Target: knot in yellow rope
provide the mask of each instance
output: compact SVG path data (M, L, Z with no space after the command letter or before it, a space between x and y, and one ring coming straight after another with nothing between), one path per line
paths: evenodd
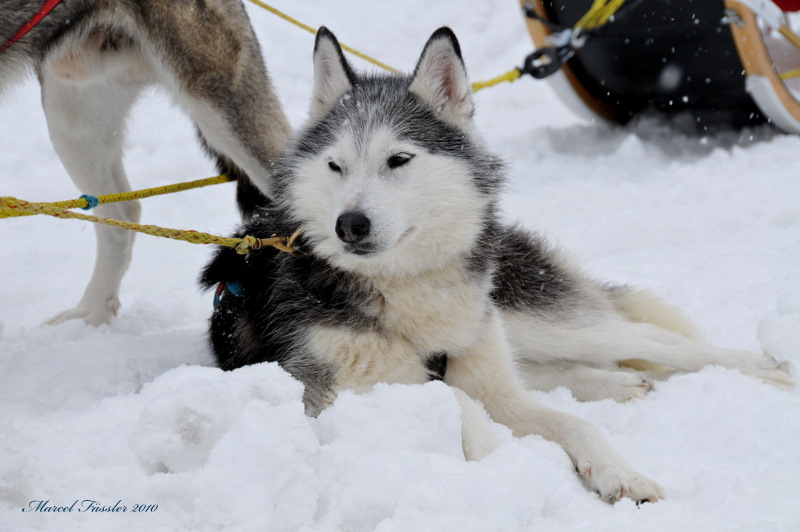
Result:
M236 245L235 249L238 254L243 255L253 251L261 249L265 247L272 247L286 253L288 253L295 257L304 257L306 254L297 250L294 246L296 240L303 230L299 229L289 237L281 237L274 235L268 238L259 238L249 235L242 238L240 243Z

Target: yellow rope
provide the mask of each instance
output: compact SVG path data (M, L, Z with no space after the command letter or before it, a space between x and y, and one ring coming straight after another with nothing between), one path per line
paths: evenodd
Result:
M166 194L234 181L236 180L224 174L218 176L197 180L123 193L98 196L99 205L110 203L128 201ZM63 209L71 209L78 208L85 209L88 205L88 201L84 198L44 204ZM9 208L0 204L0 218L34 215L38 213Z
M250 2L301 28L310 33L316 34L317 30L295 19L275 8L259 0L249 0ZM490 87L503 82L514 82L520 75L513 75L514 72L520 73L519 69L515 69L500 76L484 81L474 82L471 86L474 93L484 88ZM373 64L390 72L399 73L399 70L392 67L354 49L344 44L340 43L341 48Z
M584 28L588 27L591 22L598 12L603 8L605 4L605 0L593 0L592 4L588 11L578 20L574 27L577 28Z
M250 0L251 2L285 20L313 34L317 34L317 30L291 17L271 6L259 0ZM346 45L340 43L341 48L379 67L391 72L398 72L398 70L381 62Z
M574 29L581 29L588 30L603 25L615 14L626 0L594 0L593 4L584 16L575 24Z
M800 37L789 28L785 25L781 25L778 29L779 33L798 49L800 49ZM800 76L800 69L796 69L780 74L781 79L789 79Z
M491 79L484 81L472 83L472 89L474 93L485 88L491 87L502 82L508 82L510 83L515 81L523 74L519 68L514 68L506 73Z
M786 79L791 79L800 76L800 69L793 69L795 70L788 71L784 73L780 74L780 78L785 80Z
M783 24L778 28L779 33L797 48L800 48L800 36L793 32L790 28Z
M294 242L300 233L300 229L290 237L279 237L274 235L269 238L257 238L249 235L243 238L227 238L212 234L189 230L173 229L150 225L145 225L105 218L73 212L50 204L29 202L11 197L0 197L0 208L13 210L17 209L35 214L44 214L63 219L78 219L102 224L122 229L129 230L160 237L183 241L196 244L211 244L235 248L238 254L242 254L269 246L297 256L303 254L294 248Z

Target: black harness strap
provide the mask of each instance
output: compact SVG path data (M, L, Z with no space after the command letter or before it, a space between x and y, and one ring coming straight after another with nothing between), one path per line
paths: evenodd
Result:
M426 367L430 373L431 377L431 380L437 380L442 381L446 372L447 366L447 354L443 352L435 353L426 357L425 362Z

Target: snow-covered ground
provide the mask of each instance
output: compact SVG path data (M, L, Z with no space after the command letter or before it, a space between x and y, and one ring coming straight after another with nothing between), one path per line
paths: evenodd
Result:
M800 530L800 391L781 391L733 371L714 367L661 382L645 399L630 403L577 403L566 390L535 394L541 401L593 421L633 465L665 486L667 500L638 507L626 499L611 507L583 488L561 449L535 436L517 440L497 425L504 445L480 463L465 463L460 452L458 405L443 385L383 386L364 396L345 394L315 421L303 415L300 386L274 365L253 366L226 374L214 368L203 337L213 298L197 289L195 278L212 249L139 235L132 264L123 282L121 315L110 325L92 329L79 322L39 328L40 322L78 302L94 261L94 228L82 222L27 217L0 221L0 530L379 530L383 531L644 530ZM593 276L649 288L688 312L715 345L768 351L800 365L800 138L763 129L697 140L648 122L623 130L578 121L544 83L526 79L478 93L477 123L488 144L509 162L510 185L503 204L505 215L541 231L572 252ZM445 23L457 32L472 79L486 79L516 66L533 47L514 1L411 1L396 3L279 0L274 5L313 26L327 24L342 41L400 68L411 69L429 33ZM49 143L37 84L32 79L8 92L0 103L0 193L41 202L78 196ZM133 187L140 188L214 175L211 163L202 156L188 120L157 92L149 92L131 116L126 165ZM303 122L310 94L312 36L255 7L248 7L274 81L294 126ZM225 234L237 223L232 184L144 201L144 221ZM22 512L38 499L56 507L77 504L71 513ZM128 510L116 513L76 512L85 499ZM138 503L150 511L132 513Z

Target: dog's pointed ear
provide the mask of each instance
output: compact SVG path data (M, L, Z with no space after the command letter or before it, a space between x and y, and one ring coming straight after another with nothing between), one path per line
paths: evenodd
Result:
M413 75L409 90L417 95L440 116L446 121L463 128L474 112L471 96L472 91L468 80L459 45L455 35L450 28L442 27L432 34L424 48Z
M355 77L351 68L344 57L342 50L334 34L323 26L317 32L313 56L314 70L313 91L310 112L311 119L317 120L329 112L343 95L352 89Z

